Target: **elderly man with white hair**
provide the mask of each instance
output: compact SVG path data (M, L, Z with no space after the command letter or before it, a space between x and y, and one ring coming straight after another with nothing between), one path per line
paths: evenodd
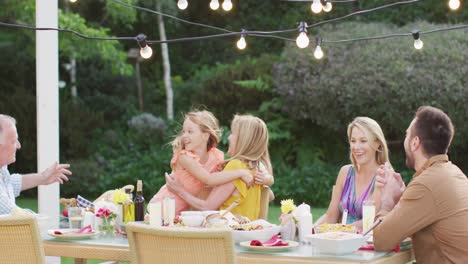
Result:
M69 181L67 175L71 175L71 172L67 169L71 166L68 164L61 164L55 163L41 173L22 174L10 174L7 168L8 165L14 163L16 160L16 151L21 148L16 127L16 120L11 116L0 114L0 215L4 214L8 214L17 207L15 203L15 198L19 195L22 190L33 188L39 185L47 185L56 182L60 182L61 184L65 181Z

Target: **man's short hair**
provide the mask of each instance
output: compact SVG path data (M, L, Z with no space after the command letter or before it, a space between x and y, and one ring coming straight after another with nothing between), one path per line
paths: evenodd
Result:
M454 135L454 127L448 115L441 110L437 108L429 106L420 106L415 115L415 122L411 133L412 137L417 136L420 138L425 154L429 156L432 156L440 154L447 154L450 145Z
M3 141L3 132L5 125L9 122L14 125L16 125L16 120L12 117L7 115L1 114L0 115L0 143L4 142Z

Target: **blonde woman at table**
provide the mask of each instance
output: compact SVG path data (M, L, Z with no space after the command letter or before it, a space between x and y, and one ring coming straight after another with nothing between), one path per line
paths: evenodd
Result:
M174 154L171 160L172 174L175 178L179 180L189 193L195 196L199 196L206 185L212 186L222 184L238 178L241 178L249 184L254 181L248 170L241 170L226 172L219 172L218 165L224 161L224 153L216 148L219 142L221 133L217 120L211 112L204 110L202 111L193 111L186 114L184 118L183 128L178 135L172 142ZM190 205L178 196L174 195L164 184L151 200L150 203L162 201L166 197L174 197L176 210L176 215L182 211L190 209Z
M377 171L380 165L384 165L389 159L388 149L384 135L381 128L377 122L370 118L366 117L357 117L349 124L347 132L350 148L350 159L352 164L346 165L342 167L338 175L328 210L314 225L319 225L323 223L336 223L341 221L341 217L345 209L349 212L345 223L354 225L360 230L362 230L362 209L364 201L369 200L373 200L378 211L380 204L380 191L374 192L374 185Z
M264 165L270 176L261 183L269 185L273 184L272 170L268 148L269 136L267 126L260 118L249 115L236 115L231 125L231 134L228 139L229 141L229 147L228 154L232 157L225 162L224 172L242 169L248 169L253 176L258 169ZM169 174L166 178L168 188L186 201L193 207L200 210L222 210L226 208L237 200L239 200L239 204L230 212L247 217L251 220L256 220L259 216L262 185L257 183L249 188L246 183L239 179L235 179L230 182L215 187L206 200L200 199L191 194L175 177Z

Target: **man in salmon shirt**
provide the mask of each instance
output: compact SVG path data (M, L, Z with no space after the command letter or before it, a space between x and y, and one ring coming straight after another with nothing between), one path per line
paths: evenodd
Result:
M442 110L429 106L424 106L419 108L406 133L404 144L406 155L406 163L409 168L414 168L416 172L406 189L400 175L394 172L389 173L386 177L382 167L377 178L376 188L381 188L382 193L380 211L376 214L376 219L382 218L382 223L374 229L374 243L377 251L389 251L396 247L406 237L411 236L415 256L417 263L432 263L436 264L449 263L467 263L468 259L468 179L460 169L449 161L447 153L454 134L454 128L449 117Z

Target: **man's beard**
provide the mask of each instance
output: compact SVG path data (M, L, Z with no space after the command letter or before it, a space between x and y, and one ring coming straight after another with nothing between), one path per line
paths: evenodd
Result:
M410 151L407 151L405 148L406 160L406 166L409 168L414 169L415 165L415 162L414 157Z

